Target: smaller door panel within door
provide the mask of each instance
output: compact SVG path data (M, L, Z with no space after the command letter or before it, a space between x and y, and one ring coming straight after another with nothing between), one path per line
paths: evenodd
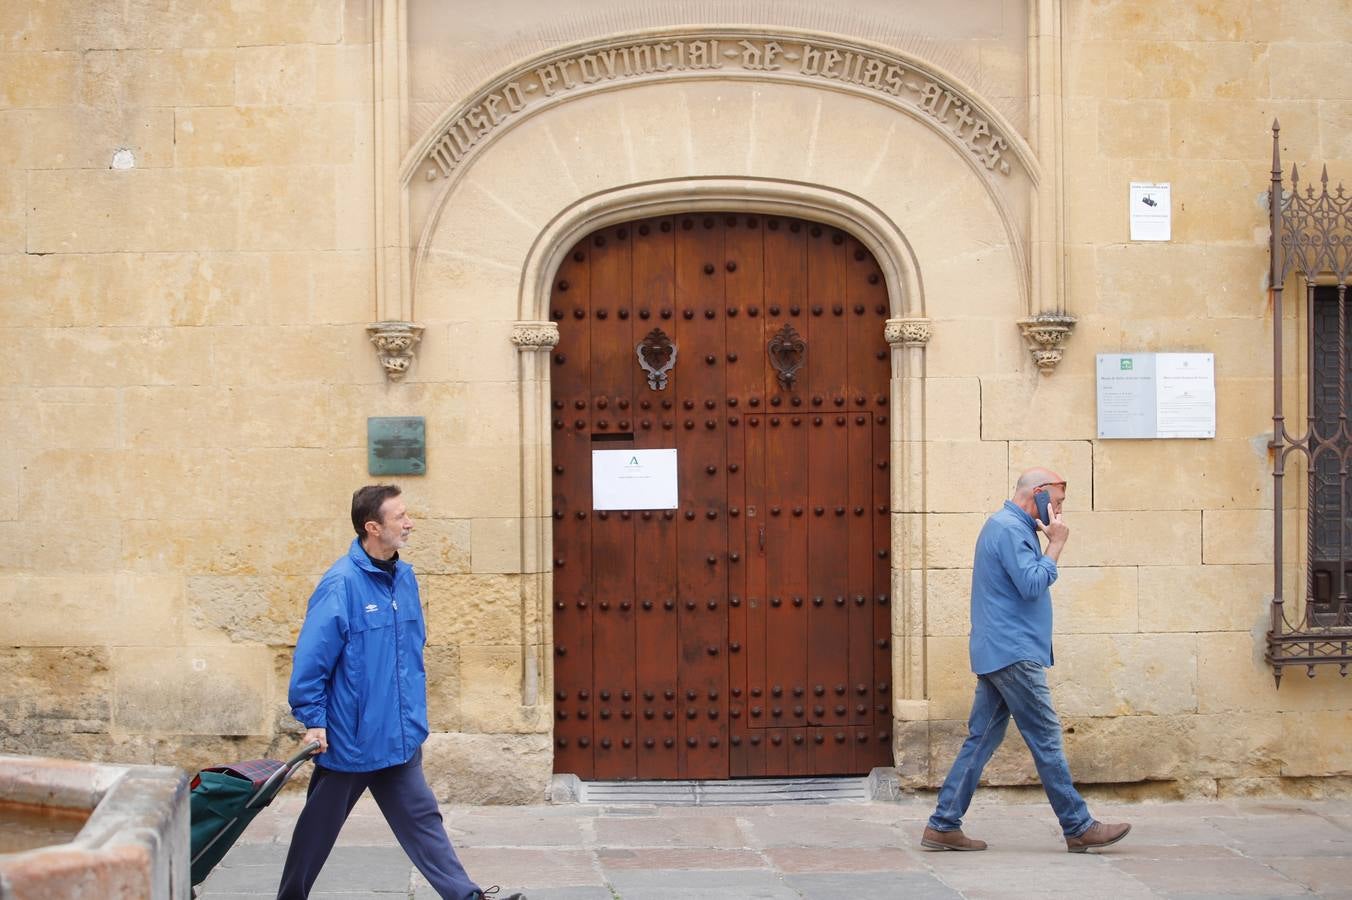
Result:
M634 512L634 542L636 619L637 728L638 778L675 779L682 777L682 724L678 717L684 709L679 680L681 617L678 587L678 510L656 509ZM674 334L674 261L670 219L643 220L630 227L632 259L633 307L628 320L633 323L633 353L650 334L659 346ZM636 401L633 408L634 448L640 449L665 449L673 446L677 419L674 399L680 374L674 366L661 374L666 380L663 390L653 388L641 366L634 377Z
M807 435L801 425L792 425L790 416L770 415L759 417L760 425L751 429L752 440L765 441L766 493L764 504L766 533L764 561L769 599L766 611L766 665L763 684L753 685L753 695L757 689L764 689L765 713L753 720L753 726L778 727L807 725L804 697L808 680L809 650L808 522L803 505L807 487Z
M637 777L636 724L635 720L637 685L637 635L634 597L635 579L635 529L632 514L627 511L595 511L592 532L594 602L595 776L602 779L627 779ZM597 443L607 449L625 449L629 441Z
M865 644L872 646L873 678L868 702L872 715L871 731L861 720L854 732L855 771L869 771L872 767L892 765L892 678L893 666L891 590L892 577L891 540L891 432L890 417L892 400L888 388L891 369L890 350L871 341L869 335L888 314L888 294L876 262L862 245L854 244L845 273L851 344L861 350L850 355L850 381L857 408L866 410L872 402L872 425L871 429L872 456L865 465L861 440L858 468L872 473L872 506L866 517L872 516L871 579L860 565L858 590L868 598L872 585L872 633L866 642L861 635L851 640L851 657L859 663L856 685L865 681L863 676L867 669ZM852 474L856 459L851 457Z
M723 234L716 216L682 217L674 231L675 340L685 353L678 363L683 372L676 384L676 435L680 504L677 534L677 576L680 601L679 650L681 770L685 778L717 779L729 776L728 689L728 559L726 425L723 402L726 395L726 374L724 316L725 267L717 264L724 254Z
M555 722L555 769L593 775L593 610L590 454L590 366L591 330L584 326L589 315L590 271L583 242L564 261L557 272L553 294L554 320L562 320L566 312L585 327L560 327L560 340L554 351L551 388L553 485L553 559Z

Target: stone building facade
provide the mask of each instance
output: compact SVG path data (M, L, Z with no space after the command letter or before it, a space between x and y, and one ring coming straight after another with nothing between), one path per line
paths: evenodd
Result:
M1283 157L1309 173L1352 174L1352 13L1342 1L960 0L948 3L556 0L349 0L122 3L69 1L0 8L0 327L12 351L0 379L0 618L0 749L186 766L277 751L297 736L284 699L291 652L313 581L348 544L347 499L367 475L367 417L423 416L427 430L427 474L402 479L418 528L406 556L419 571L429 626L430 766L443 797L497 803L542 799L556 764L551 361L570 324L550 310L556 272L583 237L631 221L713 213L803 219L848 236L874 259L888 298L877 339L890 367L889 744L904 785L936 786L962 737L972 686L965 649L972 539L1024 466L1048 464L1068 476L1071 538L1057 586L1055 692L1076 777L1160 795L1345 786L1352 771L1352 687L1333 664L1289 670L1278 689L1265 654L1273 586L1273 305L1268 283L1272 119L1280 118ZM1206 440L1102 440L1096 436L1096 353L1214 352L1217 434ZM1171 240L1129 240L1129 183L1172 185ZM1299 597L1307 523L1304 475L1297 467L1285 497L1283 575ZM1294 298L1282 306L1292 417L1300 408L1305 312ZM1036 777L1013 736L988 773L994 783L1024 785Z

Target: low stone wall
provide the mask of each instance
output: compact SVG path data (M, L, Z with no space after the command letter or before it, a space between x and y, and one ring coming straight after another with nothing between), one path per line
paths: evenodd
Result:
M45 758L0 755L0 800L47 807L93 810L77 837L68 843L0 856L0 896L21 900L58 897L109 900L186 900L190 897L190 815L188 777L181 770L169 767L104 765Z

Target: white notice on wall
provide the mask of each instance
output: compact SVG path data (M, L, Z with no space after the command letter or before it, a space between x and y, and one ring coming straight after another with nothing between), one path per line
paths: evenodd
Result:
M1171 187L1169 183L1154 183L1130 182L1129 194L1130 240L1135 241L1169 241L1171 237Z
M1209 353L1162 353L1156 355L1156 406L1157 436L1163 438L1213 438L1215 434L1215 410L1214 355Z
M592 479L593 510L675 509L678 505L677 450L669 449L623 450L593 450L592 455L593 466Z
M1097 433L1100 438L1215 438L1214 353L1133 353L1133 354L1097 354Z

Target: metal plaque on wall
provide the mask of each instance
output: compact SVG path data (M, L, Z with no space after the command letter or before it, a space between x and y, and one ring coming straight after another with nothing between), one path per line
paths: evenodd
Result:
M422 475L426 473L425 419L421 417L369 417L368 422L368 472L372 475Z
M1214 354L1210 353L1097 353L1097 405L1098 437L1112 439L1214 438L1216 431L1216 398L1214 378Z

